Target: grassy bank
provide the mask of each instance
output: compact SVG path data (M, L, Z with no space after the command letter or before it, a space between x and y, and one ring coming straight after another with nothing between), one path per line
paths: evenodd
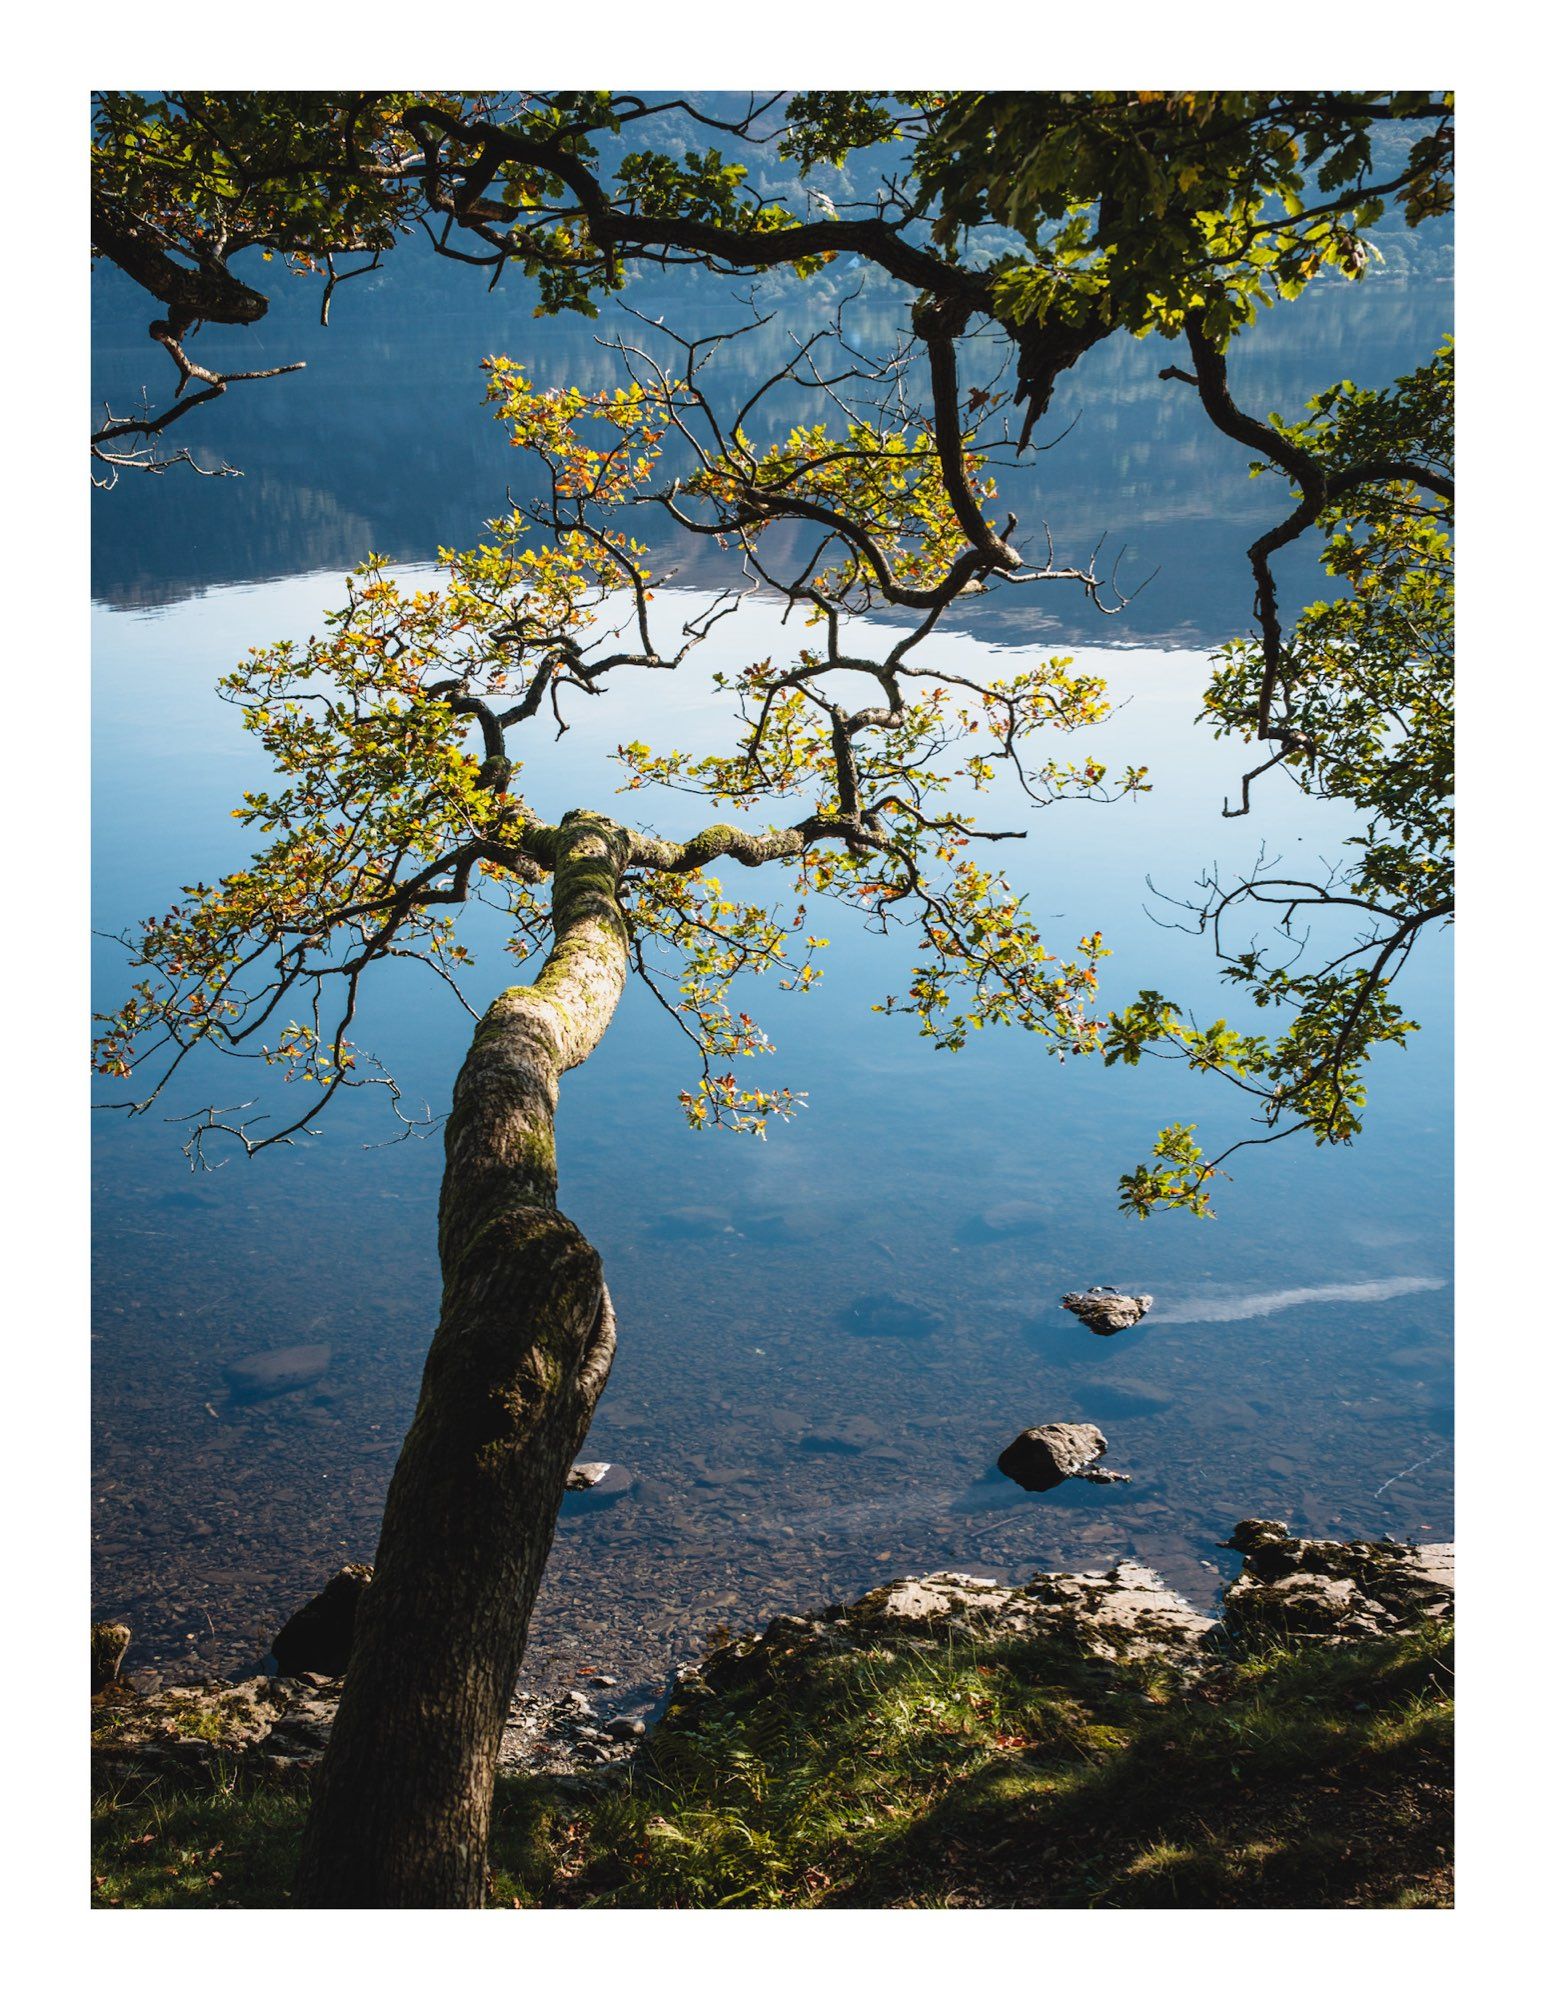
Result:
M630 1779L581 1793L536 1780L507 1781L498 1793L492 1903L502 1906L1440 1906L1451 1899L1451 1698L1447 1628L1351 1647L1295 1646L1254 1654L1189 1685L1163 1664L1111 1665L1039 1640L804 1655L763 1667L746 1685L673 1711L655 1730ZM93 1801L93 1901L121 1906L268 1906L285 1903L305 1801L300 1790L250 1784L230 1770L196 1780L117 1783Z

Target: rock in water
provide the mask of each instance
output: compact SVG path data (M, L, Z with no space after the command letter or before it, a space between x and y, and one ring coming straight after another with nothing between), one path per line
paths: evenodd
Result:
M1037 1492L1050 1490L1104 1454L1108 1444L1102 1432L1093 1425L1060 1422L1026 1429L1006 1448L997 1461L999 1470L1027 1490Z
M130 1628L119 1622L94 1623L91 1628L91 1693L95 1695L116 1682L131 1638Z
M735 1233L728 1211L712 1207L684 1206L657 1213L651 1224L652 1234L672 1240L711 1240Z
M246 1400L275 1395L312 1384L326 1373L331 1361L331 1348L324 1343L283 1348L250 1355L225 1366L223 1372L233 1395Z
M608 1505L632 1492L634 1487L633 1475L621 1465L609 1462L580 1462L572 1466L566 1481L565 1513L588 1512L595 1508Z
M1022 1241L1045 1234L1049 1226L1049 1217L1045 1205L1021 1199L1000 1201L962 1220L956 1231L956 1241L970 1245L1000 1243L1011 1237Z
M1093 1332L1105 1336L1132 1328L1147 1314L1154 1302L1152 1295L1122 1294L1110 1287L1098 1286L1083 1292L1072 1292L1063 1296L1063 1307L1074 1314Z
M847 1329L868 1337L924 1338L938 1334L945 1326L944 1314L922 1299L891 1293L864 1294L852 1301L843 1316Z
M347 1667L358 1604L374 1573L370 1565L351 1564L340 1570L317 1596L295 1613L272 1641L272 1652L282 1674L289 1677L312 1671L333 1677L344 1673Z
M851 1416L837 1416L826 1425L808 1432L800 1438L800 1450L813 1453L843 1455L855 1455L880 1442L884 1434L875 1421L861 1413Z

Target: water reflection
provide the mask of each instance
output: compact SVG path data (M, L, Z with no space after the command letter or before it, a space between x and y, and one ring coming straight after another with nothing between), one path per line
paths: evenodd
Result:
M409 250L350 286L325 335L315 328L316 293L299 284L278 286L269 315L254 329L203 335L215 365L266 366L307 354L305 372L235 389L196 416L200 452L243 469L241 479L139 478L93 498L93 592L119 606L166 604L215 585L348 566L371 548L408 562L475 541L482 522L500 506L513 463L502 433L482 406L481 355L508 351L539 381L612 385L621 365L597 337L663 342L616 308L597 326L566 316L534 322L518 288L487 297L457 266ZM1247 456L1203 421L1190 388L1157 380L1176 352L1165 342L1117 336L1091 351L1063 381L1041 435L1062 441L1000 477L1001 512L1016 511L1026 538L1045 520L1064 558L1083 560L1103 535L1107 557L1126 546L1120 577L1127 587L1158 571L1116 625L1070 593L992 599L970 614L985 632L1038 639L1062 634L1100 643L1211 644L1245 627L1252 595L1241 552L1251 536L1283 513L1281 481L1246 477ZM1245 407L1297 412L1308 396L1344 374L1377 386L1426 357L1453 323L1447 282L1384 276L1359 287L1329 280L1245 333L1232 353L1232 382ZM94 279L96 394L124 404L163 358L145 341L142 294L119 274L99 270ZM724 329L745 316L721 292L688 284L627 294L647 314L669 313L687 333ZM787 362L792 348L787 301L767 325L733 346L723 368L727 401ZM724 562L711 541L684 536L663 518L644 531L680 584L709 588ZM898 298L872 283L844 321L855 340L880 351L896 341ZM779 421L832 415L817 398L786 391L768 406ZM1288 591L1313 580L1304 556L1291 554L1282 565Z
M1055 1066L1023 1035L986 1036L950 1059L869 1009L906 962L838 916L828 988L812 1000L758 994L781 1072L812 1106L765 1145L688 1133L673 1110L684 1044L644 993L633 989L597 1057L566 1084L559 1128L565 1205L603 1253L623 1332L618 1361L585 1451L626 1474L626 1491L605 1506L566 1502L533 1637L534 1679L603 1661L650 1682L721 1621L735 1625L931 1565L1003 1574L1138 1555L1202 1598L1217 1584L1217 1543L1238 1515L1280 1515L1306 1531L1439 1535L1450 1531L1448 979L1436 950L1407 993L1425 1032L1376 1063L1368 1132L1354 1149L1276 1148L1252 1154L1213 1224L1118 1217L1112 1187L1172 1117L1218 1125L1231 1108L1172 1074ZM238 1671L339 1562L367 1558L436 1310L434 1145L364 1149L384 1136L369 1107L344 1103L321 1139L193 1180L165 1123L103 1120L95 1143L94 1603L136 1627L134 1665ZM503 347L547 379L609 379L586 326L529 320L521 303L431 261L354 283L304 374L234 391L209 409L200 445L244 467L243 479L134 481L95 499L95 923L112 932L246 854L228 808L256 767L212 681L249 645L312 630L345 568L372 546L411 561L475 536L510 476L509 453L480 405L479 355ZM1156 791L1117 809L1041 816L1015 866L1051 936L1099 926L1116 946L1108 990L1148 983L1221 1011L1197 941L1153 924L1143 875L1181 895L1203 865L1246 866L1258 842L1312 857L1342 836L1335 817L1271 791L1248 823L1217 818L1239 760L1193 728L1206 644L1245 626L1251 608L1241 549L1281 500L1158 374L1163 347L1112 340L1086 359L1060 395L1067 438L1004 482L1004 502L1081 554L1104 531L1157 577L1119 621L1099 621L1072 592L1019 597L945 643L1126 647L1105 660L1126 706L1101 734L1102 758L1151 764ZM1242 401L1288 410L1337 375L1382 382L1429 351L1451 318L1447 286L1421 281L1321 288L1244 340L1234 370ZM403 976L379 987L367 1025L413 1096L443 1106L468 1027L439 989ZM1025 1494L985 1471L1020 1428L1052 1419L1098 1423L1134 1485ZM558 758L539 748L529 789L544 811L610 796L609 747L649 722L623 698L587 706ZM99 273L97 386L122 401L152 367L138 295ZM1058 1305L1066 1289L1104 1282L1155 1293L1155 1311L1130 1333L1095 1340ZM240 350L243 367L283 361L315 298L289 288ZM766 641L755 606L696 661L701 677ZM713 729L702 680L679 690L684 747ZM747 375L785 359L778 325L748 343ZM121 958L99 939L95 975L103 1002L120 996ZM701 543L666 551L702 587L716 556ZM478 999L499 979L498 938L484 937ZM659 831L688 832L691 806L661 803ZM881 301L868 331L888 335L895 312Z
M1176 1075L1051 1064L1024 1035L986 1035L952 1058L869 1009L907 961L837 913L829 984L816 997L758 994L782 1079L810 1092L810 1111L765 1144L688 1133L672 1103L683 1080L681 1034L636 986L596 1057L566 1083L559 1128L565 1205L602 1252L623 1330L617 1367L585 1449L631 1481L611 1506L565 1510L534 1633L534 1678L604 1661L648 1685L717 1623L739 1624L926 1566L1005 1574L1138 1555L1202 1598L1216 1585L1217 1542L1240 1515L1283 1516L1303 1530L1438 1535L1450 1529L1447 981L1434 953L1408 994L1425 1032L1377 1066L1367 1134L1354 1149L1266 1148L1226 1192L1219 1222L1127 1222L1114 1212L1114 1180L1172 1116L1217 1123L1232 1109ZM296 1601L345 1560L366 1559L435 1316L435 1146L364 1147L385 1136L374 1104L346 1103L319 1140L192 1180L166 1124L103 1120L96 1145L95 1603L136 1627L135 1664L236 1670L253 1660ZM112 930L245 853L229 800L254 774L251 745L210 690L215 674L246 644L311 630L337 586L312 577L215 591L157 613L97 612L97 923ZM1116 946L1109 987L1154 983L1218 1012L1217 988L1195 940L1152 924L1143 874L1181 891L1204 861L1237 868L1261 842L1315 852L1341 830L1324 810L1273 792L1248 823L1217 818L1238 759L1191 727L1205 663L1197 654L1129 649L1104 658L1125 706L1101 734L1099 754L1119 764L1143 748L1157 789L1118 808L1037 815L1015 869L1054 941L1098 923ZM443 1107L468 1027L436 981L383 986L366 1025L415 1097ZM1020 1428L1054 1419L1099 1423L1133 1486L993 1494L983 1472ZM655 685L587 706L558 755L539 745L528 775L541 810L610 795L609 745L645 729ZM709 646L679 694L686 747L713 732L706 677L775 640L755 605ZM1065 1290L1101 1281L1154 1293L1156 1310L1131 1333L1096 1340L1059 1306ZM231 1369L295 1348L327 1351L323 1373L259 1396L232 1395ZM122 975L113 947L98 941L99 991L116 996ZM662 833L686 831L691 801L653 808ZM501 978L498 949L487 950L475 996ZM942 637L946 663L984 642Z

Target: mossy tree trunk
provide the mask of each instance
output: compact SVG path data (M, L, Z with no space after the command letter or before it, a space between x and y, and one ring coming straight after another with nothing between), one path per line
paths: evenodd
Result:
M568 1473L608 1374L615 1336L599 1255L557 1207L554 1124L560 1076L592 1053L613 1014L626 977L627 930L617 891L628 856L626 833L597 816L570 814L552 836L554 947L534 984L502 992L479 1024L455 1088L440 1206L441 1317L425 1366L419 1402L388 1493L372 1585L363 1595L345 1687L303 1841L296 1902L311 1907L477 1907L484 1899L488 1830L497 1753Z

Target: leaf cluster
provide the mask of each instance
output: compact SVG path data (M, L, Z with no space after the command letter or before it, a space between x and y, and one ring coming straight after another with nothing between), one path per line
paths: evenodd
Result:
M1293 298L1321 270L1360 277L1370 260L1368 233L1395 201L1411 225L1446 210L1452 198L1452 99L1421 92L955 92L943 101L914 151L920 190L935 203L934 237L954 254L985 224L1011 229L1024 246L998 259L993 272L995 307L1006 324L1097 321L1138 334L1179 331L1187 313L1199 312L1210 336L1225 340L1263 305ZM1405 155L1382 181L1375 170L1375 136L1386 128L1402 132Z
M939 1047L959 1048L972 1028L1014 1021L1068 1053L1094 1049L1097 936L1059 959L1005 876L972 856L986 833L956 807L952 787L981 791L1007 772L1033 802L1108 795L1102 763L1032 758L1036 732L1079 730L1107 713L1104 685L1062 657L994 679L929 666L915 651L951 600L947 591L878 658L856 651L848 624L890 565L929 577L950 516L931 434L853 431L838 449L804 428L759 448L741 426L690 482L655 491L664 441L707 408L702 392L659 370L614 391L539 390L507 356L486 362L487 394L531 484L526 505L492 521L476 547L442 551L439 575L420 584L373 554L348 579L348 602L310 640L254 648L221 684L274 766L274 782L245 795L234 816L263 842L249 866L197 886L129 943L140 978L126 1003L99 1023L97 1067L117 1079L150 1068L144 1112L195 1051L260 1058L313 1093L300 1117L259 1138L206 1112L189 1141L197 1158L215 1130L254 1149L305 1131L340 1087L393 1079L357 1048L352 1032L365 974L387 958L424 963L460 995L474 961L455 924L469 900L495 906L517 958L552 943L554 916L539 888L555 864L552 834L524 800L508 733L549 711L563 735L565 701L595 698L619 671L672 671L738 598L689 621L674 649L655 643L648 547L625 526L641 504L677 505L678 493L739 514L753 494L775 508L819 494L842 558L825 570L808 560L783 594L810 612L827 642L716 673L713 684L733 718L728 748L703 754L624 743L617 752L625 794L654 786L697 793L745 815L760 807L782 816L760 833L715 823L684 844L630 828L621 890L635 968L696 1045L700 1077L680 1098L689 1121L756 1133L798 1108L798 1092L747 1082L743 1067L772 1046L731 992L740 976L773 974L787 991L810 991L826 941L807 921L808 899L824 894L916 939L912 986L884 1010L913 1013ZM718 859L788 868L798 888L794 913L741 893L713 868ZM761 513L744 531L752 561Z
M1352 809L1360 823L1338 863L1319 880L1278 879L1265 867L1232 888L1209 879L1197 923L1216 940L1224 977L1262 1011L1287 1013L1287 1026L1275 1037L1239 1034L1222 1021L1201 1028L1155 992L1112 1017L1104 1049L1108 1064L1157 1052L1224 1076L1254 1096L1266 1137L1307 1129L1318 1143L1348 1143L1361 1128L1368 1058L1383 1044L1402 1045L1415 1026L1393 996L1392 984L1424 929L1449 923L1454 907L1454 594L1451 502L1444 488L1453 460L1453 347L1446 342L1431 361L1378 393L1340 382L1313 399L1303 422L1274 426L1295 448L1310 453L1330 498L1314 515L1323 572L1340 591L1306 606L1272 660L1262 634L1234 640L1217 654L1202 717L1218 736L1248 740L1269 734L1283 745L1271 761L1308 795ZM1205 1214L1218 1163L1172 1126L1156 1146L1158 1164L1123 1178L1122 1203L1140 1214L1171 1206ZM1227 943L1225 925L1259 910L1272 912L1275 942ZM1328 957L1313 953L1303 917L1353 926ZM1264 689L1272 720L1263 726Z

